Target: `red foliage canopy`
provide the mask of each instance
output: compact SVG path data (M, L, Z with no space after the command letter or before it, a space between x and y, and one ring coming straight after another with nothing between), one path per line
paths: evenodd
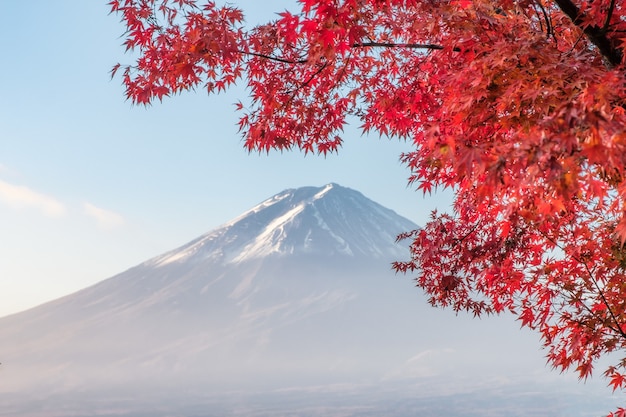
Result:
M626 181L626 83L624 57L626 42L626 7L621 0L299 0L299 11L281 13L276 21L245 29L242 10L210 2L200 7L195 0L111 0L110 7L121 16L127 28L125 46L140 53L135 65L121 69L130 100L143 104L202 85L210 92L223 90L237 81L243 81L250 91L251 107L241 106L240 126L247 150L292 149L323 153L337 151L347 117L359 119L363 130L413 141L414 151L401 156L411 171L410 181L426 193L437 187L449 187L455 192L454 214L434 214L425 228L403 235L412 240L412 260L395 263L397 271L411 271L434 305L466 310L478 315L512 311L524 325L541 332L551 365L560 369L574 368L586 379L599 356L626 348ZM614 389L626 389L626 356L604 372Z

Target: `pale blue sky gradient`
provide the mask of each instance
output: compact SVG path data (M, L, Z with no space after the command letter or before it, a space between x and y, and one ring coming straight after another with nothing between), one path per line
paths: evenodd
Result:
M26 2L0 2L0 47L3 52L0 80L0 316L16 312L83 288L182 244L222 224L266 198L286 188L335 182L352 188L422 225L434 207L447 208L450 198L423 199L421 194L407 187L408 170L397 161L400 153L410 149L409 144L363 136L354 126L345 133L346 144L339 154L324 158L296 153L249 154L244 150L236 126L237 114L232 103L246 96L242 89L211 97L202 92L180 95L148 108L135 107L125 100L119 79L110 80L109 71L116 62L130 63L131 57L123 55L121 35L123 31L117 16L109 15L106 1L65 0L56 2L37 0ZM262 20L287 7L289 1L247 1L238 3L250 11L248 21Z

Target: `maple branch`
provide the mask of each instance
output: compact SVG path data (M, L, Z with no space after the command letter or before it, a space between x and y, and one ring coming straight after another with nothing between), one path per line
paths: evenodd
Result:
M453 240L458 244L461 243L466 239L479 228L479 224L477 223L465 235L460 238L457 238Z
M555 2L564 13L569 17L572 22L582 30L590 41L595 45L611 66L616 66L622 63L623 55L623 51L619 48L615 47L611 41L606 35L606 29L593 25L589 25L583 26L584 16L576 5L570 0L555 0ZM614 0L612 0L612 6L614 6ZM608 21L604 24L607 26Z
M547 11L541 1L542 0L537 0L535 4L539 7L542 13L546 26L546 34L548 38L552 36L552 37L555 41L557 40L554 32L552 23L549 15ZM541 25L541 20L540 23Z
M402 43L378 42L363 42L361 43L356 43L352 44L353 49L354 48L379 47L390 48L397 48L418 49L441 50L445 48L441 45L433 44L424 44ZM461 51L457 48L454 48L455 51Z
M615 314L607 300L603 292L599 286L596 279L593 276L586 262L583 262L584 267L593 283L610 315L611 319L615 324L618 328L614 328L611 326L607 326L612 330L622 336L622 338L626 339L626 334L623 330ZM578 259L574 258L576 260L580 262Z
M369 42L355 43L350 46L353 48L372 48L376 47L385 48L398 48L417 49L440 50L444 49L443 45L433 44L396 43L384 42L376 42L373 41ZM240 50L236 52L246 55L253 56L267 60L289 64L305 64L309 62L309 59L292 60L265 54L254 52ZM453 51L460 52L460 48L454 46Z
M245 51L237 51L237 52L245 55L254 56L260 58L266 59L272 61L284 63L289 64L305 64L309 61L307 59L295 60L291 60L270 55L255 52Z
M282 107L284 107L292 101L295 97L298 91L307 86L311 83L315 77L321 73L324 69L328 67L328 63L324 63L305 81L302 83L294 90L289 99Z
M595 287L610 315L610 317L615 326L610 325L606 325L607 328L618 334L623 338L626 339L626 332L623 331L619 322L599 285L592 272L587 262L577 256L569 254L568 256L583 266L589 278ZM585 303L581 297L574 294L573 291L562 288L564 290L575 300L579 302L582 306L589 314L600 322L604 321L600 315L595 312ZM566 249L557 241L546 234L538 228L534 227L535 230L547 240L567 255Z
M611 21L612 16L615 6L615 0L611 0L611 1L608 12L607 13L607 17L604 25L603 26L602 31L606 33L610 24L610 19Z

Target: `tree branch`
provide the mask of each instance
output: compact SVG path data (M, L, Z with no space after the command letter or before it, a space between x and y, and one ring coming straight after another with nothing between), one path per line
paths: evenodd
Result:
M607 326L612 330L622 336L622 338L626 339L626 335L618 319L607 300L604 294L597 281L593 276L591 271L587 263L583 263L584 266L591 280L599 294L605 307L606 307L614 324L615 324L616 328L613 328L613 326Z
M373 47L396 48L418 49L441 50L443 49L443 46L435 44L423 44L401 43L375 42L365 42L361 43L356 43L351 46L357 48Z
M582 30L590 41L595 45L611 66L616 66L622 63L623 55L623 51L619 48L615 47L611 39L606 36L606 29L595 26L583 26L584 16L576 5L570 0L555 0L555 2L559 7L572 21L572 22ZM611 9L609 12L612 13Z
M606 33L610 24L610 19L611 21L613 10L614 12L615 4L615 0L611 0L611 1L608 12L607 13L607 17L604 25L603 26L602 31Z
M567 255L569 256L578 263L583 266L588 276L600 297L610 316L610 319L616 326L606 325L606 327L616 333L623 338L626 339L626 333L622 328L618 319L607 300L603 292L593 274L587 262L577 256L571 255ZM598 321L603 322L603 318L596 313L579 297L574 295L573 291L566 290L574 299L580 302L582 306L590 315L598 320ZM534 227L535 230L547 240L560 250L567 254L566 248L549 236L544 233L538 228Z
M308 62L308 59L292 60L287 59L259 53L247 51L237 51L240 53L246 55L253 56L265 59L272 61L284 63L289 64L304 64Z
M441 45L435 44L424 44L402 43L376 42L363 42L361 43L357 43L351 44L352 48L373 48L377 47L384 48L396 48L417 49L438 50L442 50L445 48ZM293 60L255 52L245 51L238 51L239 53L269 60L289 64L305 64L309 62L307 59ZM456 52L460 52L460 48L456 47L452 49Z

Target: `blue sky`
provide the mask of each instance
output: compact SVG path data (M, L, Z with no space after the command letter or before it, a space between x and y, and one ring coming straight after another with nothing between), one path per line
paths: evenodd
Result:
M335 182L354 189L422 225L434 207L449 205L448 198L422 198L421 194L407 187L408 170L397 161L400 153L410 149L409 144L361 135L355 126L345 133L346 144L339 154L322 157L293 153L249 154L244 150L236 126L237 116L232 103L246 95L241 90L210 97L202 92L180 95L148 108L133 106L125 100L119 79L110 80L108 72L116 62L130 63L121 46L123 29L117 16L109 15L106 1L65 0L58 2L35 0L27 2L0 2L0 45L4 59L0 71L0 232L0 316L19 311L83 288L182 244L222 224L266 198L286 188ZM250 21L267 19L288 6L289 1L239 2L247 11Z

